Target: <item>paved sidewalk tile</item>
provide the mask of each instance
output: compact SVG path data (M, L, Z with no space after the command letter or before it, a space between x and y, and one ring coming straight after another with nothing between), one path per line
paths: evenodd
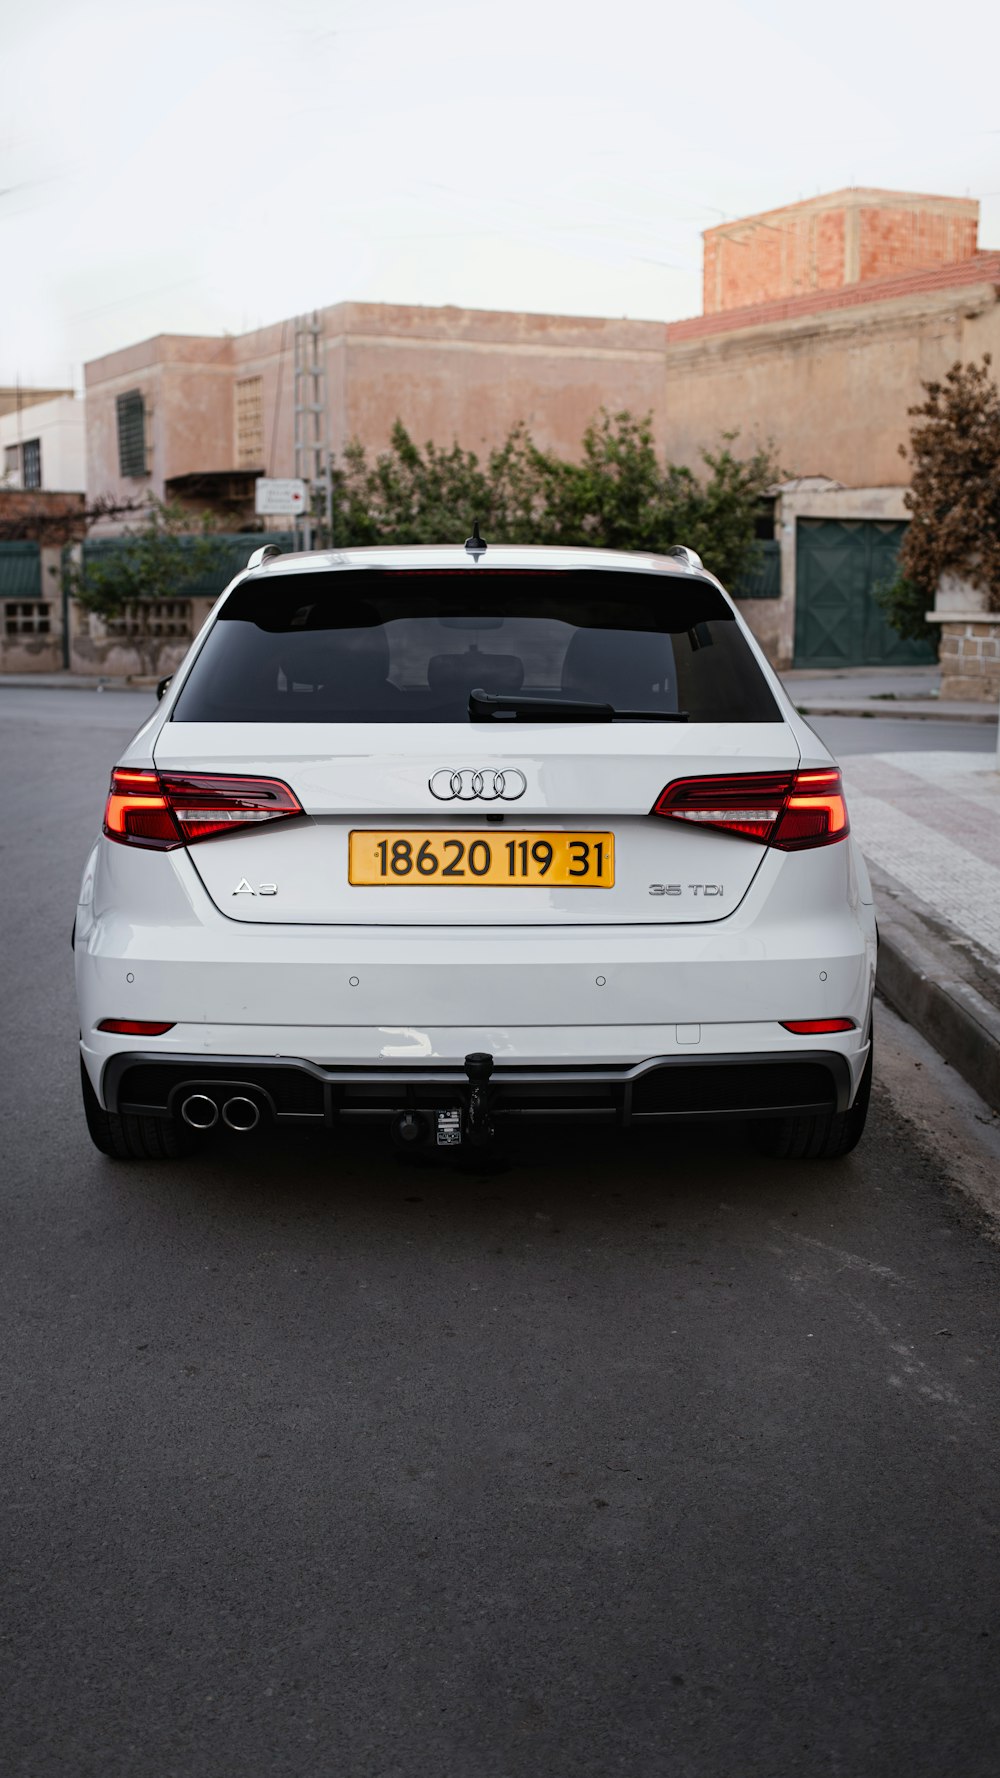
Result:
M943 922L971 940L1000 965L1000 776L992 755L979 753L904 752L850 756L842 762L852 824L865 853L941 915Z

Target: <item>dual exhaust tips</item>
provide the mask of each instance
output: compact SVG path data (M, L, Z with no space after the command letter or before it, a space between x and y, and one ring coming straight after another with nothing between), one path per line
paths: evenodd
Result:
M229 1129L243 1133L251 1131L259 1124L261 1117L260 1107L255 1100L244 1095L234 1095L223 1100L221 1106L221 1119ZM180 1107L181 1117L191 1128L205 1132L215 1126L220 1116L220 1107L216 1100L205 1093L195 1092L184 1096Z

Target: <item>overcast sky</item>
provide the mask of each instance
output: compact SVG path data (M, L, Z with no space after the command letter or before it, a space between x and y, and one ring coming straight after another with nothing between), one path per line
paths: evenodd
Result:
M700 312L701 230L717 222L854 183L981 198L980 246L1000 248L1000 6L963 0L929 6L921 0L767 0L674 4L667 0L463 0L30 0L0 1L0 383L79 383L84 360L159 332L236 332L332 301L359 299L670 319Z

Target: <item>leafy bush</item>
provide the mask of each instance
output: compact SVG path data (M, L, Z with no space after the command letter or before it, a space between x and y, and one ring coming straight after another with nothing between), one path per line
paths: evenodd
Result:
M927 622L925 614L929 607L928 594L898 571L892 580L879 583L874 587L874 594L890 625L903 638L920 641L929 640L936 644L939 640L938 627Z
M214 521L210 514L202 514L197 533L191 533L192 515L177 503L164 503L151 497L145 508L144 522L113 540L114 547L87 555L81 564L67 566L66 579L70 590L84 608L110 621L134 608L151 607L160 601L183 598L186 592L216 570L223 576L227 560L227 547L212 535ZM141 626L133 639L144 672L155 672L164 639Z
M223 547L213 533L214 522L210 514L201 515L198 532L191 534L192 515L176 503L164 503L152 497L146 505L144 523L114 539L115 548L70 571L72 590L81 605L105 618L114 618L133 605L183 597L186 589L223 562Z
M658 461L650 418L602 410L583 435L580 461L567 461L537 447L522 424L484 462L455 443L447 452L431 443L420 449L400 421L395 424L389 449L371 462L357 441L349 447L335 476L337 541L346 545L442 543L478 518L488 542L552 544L660 552L678 542L696 549L711 570L731 586L755 561L755 531L760 499L779 473L767 449L741 460L731 449L737 434L725 434L718 450L701 454L707 474L700 477L687 468Z

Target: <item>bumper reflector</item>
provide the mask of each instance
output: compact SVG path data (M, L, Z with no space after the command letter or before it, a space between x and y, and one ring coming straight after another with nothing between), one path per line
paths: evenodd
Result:
M855 1028L855 1022L848 1018L831 1018L829 1019L816 1019L781 1021L783 1028L794 1034L807 1035L832 1034L848 1031Z
M174 1028L174 1022L108 1018L101 1021L97 1027L100 1031L118 1034L140 1036L159 1036Z

